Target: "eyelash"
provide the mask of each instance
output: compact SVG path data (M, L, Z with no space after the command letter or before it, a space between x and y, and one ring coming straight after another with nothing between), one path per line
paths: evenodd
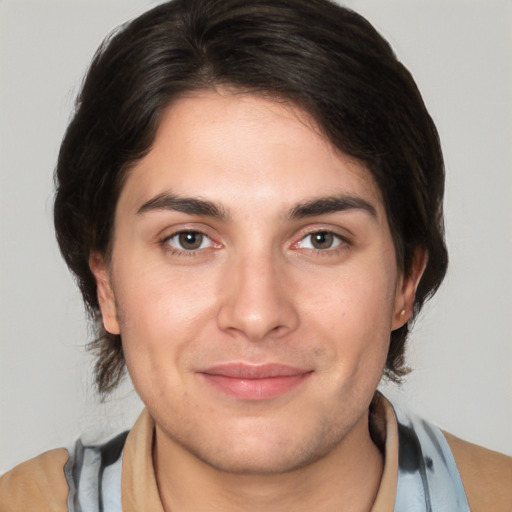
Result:
M215 243L208 234L200 230L192 229L185 229L173 233L162 238L158 243L167 251L176 256L193 257L199 256L201 252L212 247L220 247L220 244ZM308 251L308 253L319 257L334 256L351 245L347 239L334 231L327 229L318 229L303 234L298 241L292 244L292 249L301 249L300 244L310 237L317 235L328 235L333 237L335 245L324 249L312 247L302 247L302 249ZM200 235L203 239L200 245L203 244L204 239L209 240L209 246L201 248L200 246L196 249L175 248L169 242L174 239L187 234Z
M169 243L172 239L177 238L182 235L191 234L199 235L210 241L211 246L216 245L211 238L207 234L202 231L195 229L185 229L173 233L164 237L158 243L163 247L165 251L169 252L174 255L188 257L194 257L198 256L201 252L211 247L192 249L187 250L183 248L182 249L174 247Z
M308 251L308 254L318 257L328 257L337 256L341 252L347 249L351 245L347 238L332 230L326 229L318 229L306 233L298 240L300 241L294 243L292 247L296 248L301 243L309 237L320 234L331 235L334 239L335 246L322 249L312 247L304 248L303 249Z

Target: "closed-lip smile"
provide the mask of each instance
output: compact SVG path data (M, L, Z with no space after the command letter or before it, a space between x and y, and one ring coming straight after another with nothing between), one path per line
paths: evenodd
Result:
M278 363L254 364L236 362L234 363L225 363L214 365L198 372L201 377L209 384L226 394L242 400L267 400L284 394L297 386L312 374L312 370L299 368L292 366Z

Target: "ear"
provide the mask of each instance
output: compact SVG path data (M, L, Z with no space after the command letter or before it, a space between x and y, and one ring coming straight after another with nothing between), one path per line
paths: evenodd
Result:
M89 256L89 266L96 280L97 292L97 296L102 316L103 325L106 331L112 334L120 334L119 322L118 321L116 303L111 282L110 274L106 264L104 255L94 252Z
M395 303L392 322L392 330L396 330L406 324L412 315L416 291L428 261L428 254L425 248L419 247L415 250L409 273L406 277L403 272L397 284L395 299Z

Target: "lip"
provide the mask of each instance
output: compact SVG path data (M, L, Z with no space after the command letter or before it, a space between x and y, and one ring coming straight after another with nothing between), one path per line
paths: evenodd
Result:
M260 365L241 363L229 363L212 366L198 372L208 384L226 394L241 400L254 400L258 401L272 399L291 391L299 385L311 375L313 371L286 365L273 363Z

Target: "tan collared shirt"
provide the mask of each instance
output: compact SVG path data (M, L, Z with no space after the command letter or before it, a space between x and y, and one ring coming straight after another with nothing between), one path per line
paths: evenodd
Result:
M0 478L0 512L23 511L54 512L67 511L68 488L63 469L68 459L68 452L64 449L55 449L21 464ZM475 512L512 512L512 458L485 449L462 441L449 434L445 434L456 460L463 482L471 509ZM158 491L152 460L152 450L154 431L154 423L148 412L144 410L126 439L123 458L121 496L123 512L164 512ZM383 474L375 502L371 512L393 512L397 485L399 443L397 421L392 406L384 398L377 413L380 417L381 433L385 444L384 455L385 461Z

